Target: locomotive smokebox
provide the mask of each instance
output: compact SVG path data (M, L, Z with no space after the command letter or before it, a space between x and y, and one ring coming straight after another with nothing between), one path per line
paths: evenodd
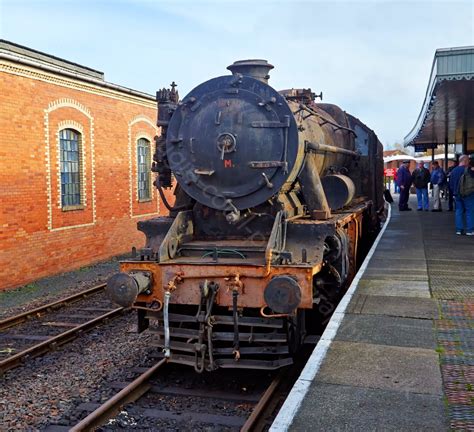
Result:
M147 272L138 271L129 274L125 273L118 273L110 277L107 281L106 294L113 302L123 307L131 307L139 294L144 292L150 288L152 280L151 279L151 273Z
M270 64L265 60L261 59L250 59L248 60L242 60L236 61L231 65L227 67L234 75L239 74L251 77L267 84L270 77L268 72L275 67Z
M304 143L300 141L296 119L285 98L267 84L268 72L273 66L265 60L244 60L236 62L228 68L235 74L218 77L201 84L190 92L177 107L170 120L166 138L166 157L178 183L185 193L204 206L226 212L230 224L238 220L239 211L258 206L278 194L281 189L290 189L296 178L304 159Z

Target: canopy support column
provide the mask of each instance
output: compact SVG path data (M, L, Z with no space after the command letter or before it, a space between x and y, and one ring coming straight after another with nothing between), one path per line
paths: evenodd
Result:
M463 154L467 154L467 130L463 130L462 135L462 152Z
M445 137L444 152L444 169L446 173L448 170L448 137Z

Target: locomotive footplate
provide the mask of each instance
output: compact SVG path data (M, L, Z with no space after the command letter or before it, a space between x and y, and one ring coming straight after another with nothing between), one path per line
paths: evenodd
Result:
M200 307L192 307L180 305L170 305L170 310L167 316L168 320L166 324L165 314L163 310L157 311L144 306L134 306L144 314L149 323L149 330L157 336L156 340L151 344L161 349L157 357L168 357L169 362L183 364L194 367L197 372L210 371L220 368L253 368L270 370L280 368L293 363L289 340L289 325L286 319L268 319L255 316L245 316L245 311L238 310L238 324L236 328L233 311L227 308L215 306L207 303L206 308ZM165 335L169 332L169 338Z

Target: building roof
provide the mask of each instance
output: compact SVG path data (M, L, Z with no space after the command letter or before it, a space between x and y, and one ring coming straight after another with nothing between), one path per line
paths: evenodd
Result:
M474 142L474 46L456 48L438 49L435 54L432 66L431 73L422 108L414 126L404 139L405 146L414 146L416 151L423 151L427 148L432 148L440 144L458 144L463 142L463 131L467 131L467 139Z
M46 72L53 73L103 87L123 93L151 101L156 101L156 96L105 81L103 72L51 55L8 41L0 39L0 60L21 64L28 67L32 67L40 69Z
M412 156L404 154L399 155L385 156L383 157L384 163L393 161L406 160L414 160L416 159Z
M392 150L384 150L383 152L383 156L385 157L397 155L404 155L408 154L406 153L402 150L398 149L394 149Z
M41 64L57 67L64 70L81 74L99 79L104 80L104 73L82 65L39 51L8 41L0 39L0 53L5 54L16 55L20 58L28 58L36 61Z

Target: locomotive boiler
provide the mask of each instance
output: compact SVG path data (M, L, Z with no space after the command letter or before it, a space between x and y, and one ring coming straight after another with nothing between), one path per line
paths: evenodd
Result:
M117 303L137 309L139 332L148 329L155 334L154 343L169 361L193 366L198 372L227 367L273 369L288 365L308 334L315 333L328 317L356 273L358 259L379 227L379 213L383 209L382 186L382 147L374 132L357 119L334 105L316 102L317 96L309 89L291 89L278 92L268 84L269 71L274 67L265 60L243 60L228 66L231 74L214 78L199 85L180 101L175 86L157 91L158 123L162 132L157 139L152 170L158 173L155 184L170 215L139 222L138 229L146 235L146 245L135 258L121 262L121 272L110 278L106 289ZM162 190L175 186L175 203L169 204Z

